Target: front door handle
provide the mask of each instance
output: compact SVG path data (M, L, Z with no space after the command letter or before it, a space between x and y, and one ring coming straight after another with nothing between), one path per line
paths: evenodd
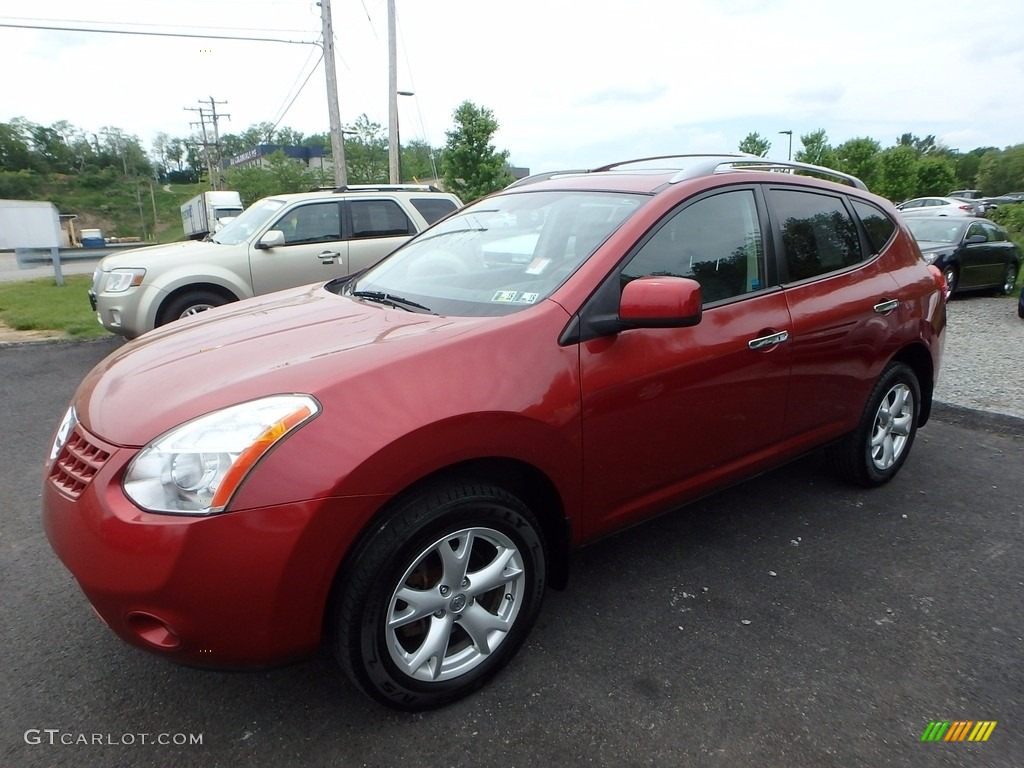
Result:
M885 314L894 310L899 306L899 300L892 300L884 301L874 306L874 312L881 314Z
M765 336L753 339L748 342L749 349L754 350L764 349L770 347L780 344L788 340L788 331L783 331Z
M338 252L325 251L319 254L319 258L324 266L337 264L341 254Z

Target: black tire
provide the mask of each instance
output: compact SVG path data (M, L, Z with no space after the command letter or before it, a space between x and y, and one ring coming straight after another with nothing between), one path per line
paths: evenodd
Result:
M903 363L893 362L888 365L876 383L870 395L857 428L830 449L834 465L841 475L849 481L867 487L878 486L891 480L899 471L909 454L916 434L921 402L919 382L913 370Z
M166 303L160 310L157 326L161 326L176 320L216 307L221 306L230 301L222 295L211 290L195 290L177 296Z
M341 572L327 621L335 654L346 674L367 695L398 710L417 711L439 707L463 697L482 686L512 658L528 634L539 612L545 588L546 558L543 534L533 515L521 501L499 487L467 481L437 484L399 503L359 547L350 564Z
M944 276L947 284L947 296L951 296L957 287L959 278L958 268L954 265L948 265L943 271Z
M1015 287L1018 274L1018 265L1012 264L1008 264L1004 272L1004 281L998 290L998 295L1008 295L1012 293Z

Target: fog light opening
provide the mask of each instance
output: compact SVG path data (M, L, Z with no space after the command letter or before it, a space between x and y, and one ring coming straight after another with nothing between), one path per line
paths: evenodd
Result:
M175 650L181 646L181 640L171 627L160 619L150 614L142 612L133 612L126 617L126 622L130 629L142 640L149 645L162 650Z

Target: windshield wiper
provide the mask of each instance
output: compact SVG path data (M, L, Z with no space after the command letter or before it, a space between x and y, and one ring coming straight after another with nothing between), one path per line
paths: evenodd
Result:
M418 310L429 313L431 312L430 308L408 299L380 291L361 290L351 291L349 295L358 298L365 299L408 311Z

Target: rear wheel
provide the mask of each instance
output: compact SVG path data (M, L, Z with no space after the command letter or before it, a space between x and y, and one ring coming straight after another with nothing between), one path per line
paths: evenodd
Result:
M545 586L545 547L538 523L522 502L499 487L465 481L435 486L401 503L358 550L350 567L341 576L329 619L335 654L346 673L364 693L391 707L415 711L441 706L463 697L483 685L511 659L527 635L539 611Z
M892 362L883 372L872 391L858 426L855 430L830 449L837 469L846 479L864 486L876 486L886 483L896 475L907 458L915 437L920 406L920 386L914 371L904 363Z

